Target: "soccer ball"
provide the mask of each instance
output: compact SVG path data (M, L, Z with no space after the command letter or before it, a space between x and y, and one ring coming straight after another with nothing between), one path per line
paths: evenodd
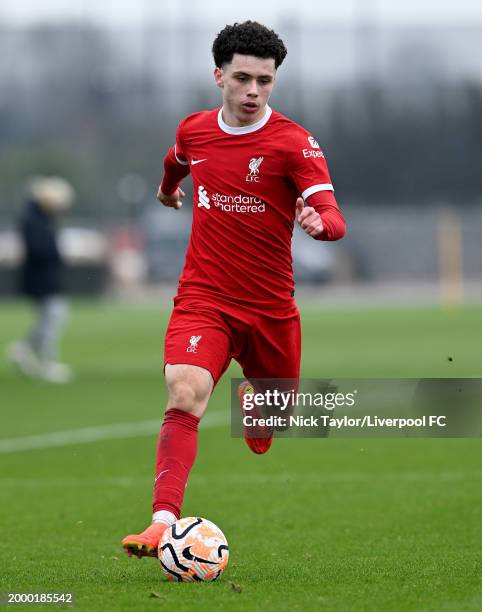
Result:
M184 582L205 581L212 581L219 578L227 565L229 557L229 549L227 541L221 530L213 523L203 518L195 517L187 517L179 520L165 530L159 543L158 554L162 570L170 581Z

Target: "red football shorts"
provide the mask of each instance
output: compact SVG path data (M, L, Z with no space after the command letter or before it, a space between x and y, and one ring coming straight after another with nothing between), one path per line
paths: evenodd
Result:
M287 378L299 380L301 345L300 317L296 308L292 308L285 316L273 316L268 312L253 311L245 307L225 303L217 304L197 298L189 297L175 297L175 304L166 333L165 344L164 364L189 364L205 368L210 372L216 385L233 358L241 365L245 378Z

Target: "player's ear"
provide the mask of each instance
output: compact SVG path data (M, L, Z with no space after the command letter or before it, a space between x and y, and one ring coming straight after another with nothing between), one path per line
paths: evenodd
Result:
M214 78L217 86L221 88L225 87L224 86L224 82L223 75L224 77L223 70L220 68L216 67L214 70Z

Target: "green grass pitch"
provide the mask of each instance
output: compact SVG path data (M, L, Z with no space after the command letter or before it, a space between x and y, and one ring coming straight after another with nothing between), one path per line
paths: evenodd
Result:
M125 534L145 527L149 521L156 436L152 433L0 454L0 513L2 561L0 591L31 592L75 592L75 608L89 610L397 610L458 611L482 609L482 449L480 439L277 439L267 456L253 456L241 439L231 439L227 424L202 429L198 457L186 494L184 515L205 516L223 528L231 548L230 563L221 581L210 584L172 584L163 580L155 559L127 559L118 544ZM76 367L77 381L62 388L20 379L2 360L0 367L1 440L131 422L160 420L166 396L160 371L164 330L169 316L169 304L145 307L76 303L64 342L64 358ZM307 305L301 308L303 321L303 375L309 377L470 377L482 375L482 309L472 308L449 312L429 308L400 310L366 309L319 310ZM23 304L0 305L0 349L20 334L29 321L29 309ZM229 377L241 375L234 364L214 393L208 413L229 416Z

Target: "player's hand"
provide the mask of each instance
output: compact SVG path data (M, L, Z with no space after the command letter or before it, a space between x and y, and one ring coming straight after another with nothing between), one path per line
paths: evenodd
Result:
M185 194L181 188L179 188L171 195L162 194L160 187L157 194L157 198L165 207L171 207L175 209L179 209L182 207L182 203L181 198L185 197Z
M304 231L310 236L315 237L322 233L324 229L324 227L320 216L313 207L308 206L304 206L304 201L300 196L296 203L296 217L299 224Z

